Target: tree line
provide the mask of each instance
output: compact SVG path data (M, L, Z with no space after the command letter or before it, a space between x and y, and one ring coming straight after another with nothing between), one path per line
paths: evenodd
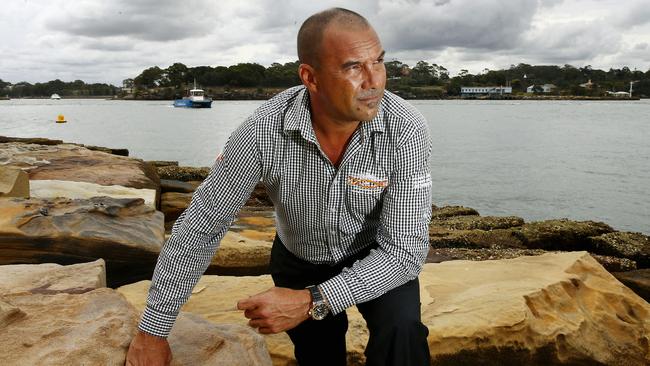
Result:
M113 96L119 94L120 88L111 84L99 83L87 84L81 80L77 80L70 82L65 82L58 79L42 83L31 84L27 82L21 82L14 84L0 80L0 96L8 96L12 98L33 97L48 97L56 93L63 97L88 97Z
M570 65L531 65L522 63L498 70L485 69L475 75L463 69L455 76L450 76L448 69L438 64L420 61L413 66L395 60L386 62L387 88L406 97L419 98L441 98L459 95L461 86L512 86L514 93L524 93L528 87L536 85L555 84L553 94L598 96L610 91L628 91L630 82L634 82L634 95L650 98L650 70L645 72L624 67L619 69L599 70L590 66L578 67ZM240 63L229 66L203 66L189 67L181 63L175 63L166 68L155 66L149 67L133 78L123 80L121 88L107 84L86 84L80 80L67 83L57 79L46 83L31 84L24 82L11 85L0 80L0 95L8 95L12 97L27 97L48 96L54 93L65 96L125 95L127 90L131 95L155 99L169 99L182 96L195 82L210 93L229 93L229 89L253 88L259 94L266 88L283 88L301 84L297 72L299 61L283 63L274 63L267 67L254 63ZM593 87L585 88L579 85L592 81ZM535 91L539 92L541 88L535 87Z

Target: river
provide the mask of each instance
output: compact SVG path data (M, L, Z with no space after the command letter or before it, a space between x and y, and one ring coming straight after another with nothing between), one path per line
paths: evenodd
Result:
M529 221L556 218L604 221L618 230L650 233L650 100L632 101L507 101L411 100L429 121L434 149L431 165L435 205L462 205L475 208L483 215L517 215ZM64 99L57 100L0 100L0 135L18 137L43 137L92 145L129 149L131 156L149 160L177 160L181 165L210 166L232 132L262 101L214 101L212 109L193 110L172 108L170 101L131 101ZM63 114L69 122L64 124L53 123L58 114Z

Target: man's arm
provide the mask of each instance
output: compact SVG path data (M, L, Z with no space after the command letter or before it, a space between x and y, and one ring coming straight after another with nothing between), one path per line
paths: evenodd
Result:
M194 194L189 207L178 219L173 228L171 236L162 249L157 262L147 300L147 304L139 326L140 332L159 337L167 337L178 314L180 308L188 299L194 286L209 264L222 238L261 177L261 160L256 141L255 126L252 120L248 120L230 136L222 154L217 159L209 175Z
M328 302L333 313L336 314L353 305L371 300L417 277L426 258L429 246L428 233L428 226L431 216L431 179L429 171L429 161L431 153L431 144L428 132L422 119L419 128L413 130L397 148L395 167L385 191L381 217L381 223L377 236L378 248L371 251L369 255L331 279L318 286Z

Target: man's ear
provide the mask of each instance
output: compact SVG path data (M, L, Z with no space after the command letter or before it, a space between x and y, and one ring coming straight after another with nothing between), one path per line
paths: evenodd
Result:
M299 65L298 73L303 85L305 85L310 92L317 92L317 82L315 73L315 69L311 65L303 63Z

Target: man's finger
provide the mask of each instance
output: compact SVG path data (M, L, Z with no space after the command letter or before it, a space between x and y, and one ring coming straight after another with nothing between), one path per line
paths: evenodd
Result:
M237 309L241 310L254 309L257 305L257 303L253 300L250 298L246 299L243 299L238 301L237 304Z

